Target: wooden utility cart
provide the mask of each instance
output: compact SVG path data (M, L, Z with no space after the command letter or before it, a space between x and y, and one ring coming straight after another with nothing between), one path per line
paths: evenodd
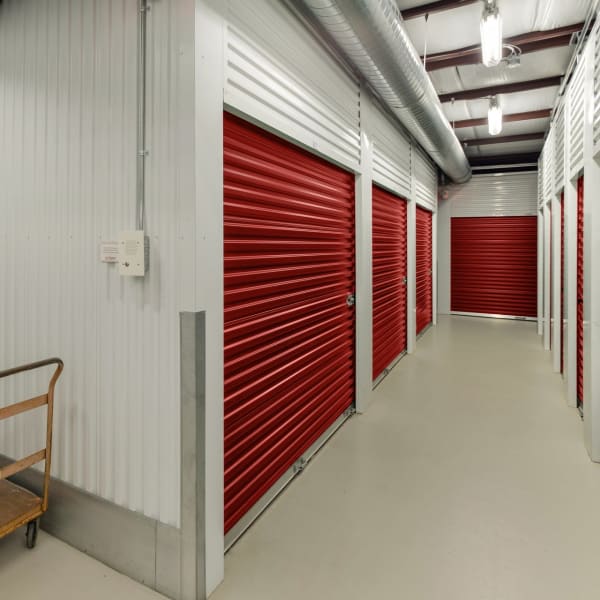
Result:
M47 510L51 463L53 407L55 385L63 369L63 361L58 358L52 358L0 372L0 379L55 364L56 368L50 380L47 393L33 398L12 404L0 409L0 421L47 405L46 434L46 444L44 448L26 457L0 468L0 538L27 524L26 539L27 547L32 549L36 544L39 517ZM42 495L41 497L6 479L41 461L45 461Z

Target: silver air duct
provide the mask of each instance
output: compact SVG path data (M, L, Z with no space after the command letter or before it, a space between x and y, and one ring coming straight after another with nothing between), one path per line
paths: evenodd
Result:
M443 112L438 96L406 32L395 0L302 0L310 12L329 35L351 64L355 67L377 95L383 100L437 164L454 182L461 183L468 181L471 176L471 169L462 147Z

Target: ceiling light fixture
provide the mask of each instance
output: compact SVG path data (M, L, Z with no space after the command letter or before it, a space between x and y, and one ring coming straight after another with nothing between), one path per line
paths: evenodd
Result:
M496 96L492 96L490 100L488 112L488 126L489 134L493 136L498 134L502 131L503 123L503 116L502 109L499 104Z
M502 62L507 65L510 69L519 67L521 64L521 60L522 50L517 46L505 43L503 46L504 50L508 50L508 55L502 59Z
M486 67L490 67L498 65L502 59L503 50L502 37L502 21L497 4L497 0L484 0L484 6L480 25L482 54L482 62Z

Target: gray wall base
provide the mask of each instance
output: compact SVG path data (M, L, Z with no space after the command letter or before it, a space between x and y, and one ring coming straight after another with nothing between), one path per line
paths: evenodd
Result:
M48 511L41 519L41 527L52 535L125 575L175 600L180 599L180 530L114 504L59 480L52 478ZM42 473L30 469L11 479L15 482L39 494L42 488ZM0 454L0 465L13 462Z

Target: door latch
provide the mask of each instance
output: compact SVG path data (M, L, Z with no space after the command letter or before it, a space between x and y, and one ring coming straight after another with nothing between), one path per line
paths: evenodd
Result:
M346 303L348 307L352 307L355 306L356 301L354 292L353 294L349 294L346 299Z

